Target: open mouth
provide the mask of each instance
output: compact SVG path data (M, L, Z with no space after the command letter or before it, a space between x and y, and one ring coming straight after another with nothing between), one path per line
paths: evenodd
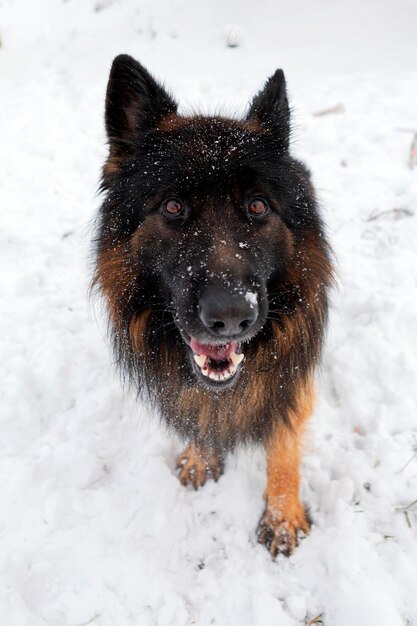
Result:
M206 382L218 383L225 383L231 381L238 371L240 365L244 358L243 354L240 350L240 342L234 341L223 344L206 344L198 342L194 337L189 337L189 345L192 351L194 361L201 375L207 379Z

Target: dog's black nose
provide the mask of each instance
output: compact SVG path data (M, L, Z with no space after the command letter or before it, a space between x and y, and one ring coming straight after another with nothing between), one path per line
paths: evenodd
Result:
M203 293L199 301L199 315L203 324L210 332L223 337L232 337L240 335L246 332L257 320L259 311L256 294L249 291L242 293L241 289L239 295L227 290L211 287L207 287Z

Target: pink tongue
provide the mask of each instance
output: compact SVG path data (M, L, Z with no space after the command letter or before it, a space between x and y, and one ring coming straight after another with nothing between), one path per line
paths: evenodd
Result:
M211 345L199 343L199 342L191 336L190 344L191 348L195 354L208 356L216 360L221 360L227 358L233 352L237 350L238 346L238 342L231 342L226 344L220 345Z

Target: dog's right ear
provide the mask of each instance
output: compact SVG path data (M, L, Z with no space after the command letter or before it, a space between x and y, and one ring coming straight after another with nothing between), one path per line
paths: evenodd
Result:
M111 69L107 88L106 99L105 117L106 129L110 145L110 152L113 157L123 158L129 155L140 133L152 128L164 117L176 112L177 104L165 90L149 73L141 64L128 55L119 55L114 59Z
M282 70L278 69L268 80L263 88L254 98L251 104L246 118L248 121L255 120L264 128L272 133L278 138L283 149L287 151L289 146L290 130L290 113L287 96L285 76Z

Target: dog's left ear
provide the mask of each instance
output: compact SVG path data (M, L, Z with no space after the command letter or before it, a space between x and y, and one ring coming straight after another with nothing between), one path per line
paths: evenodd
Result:
M107 135L110 143L110 150L122 157L129 154L141 133L152 128L164 117L176 112L177 104L166 91L150 74L141 64L128 55L123 54L115 58L112 65L107 88L105 118Z
M254 98L250 106L246 120L258 120L261 126L275 134L281 140L283 149L287 151L289 147L290 127L290 113L287 96L284 72L279 68L268 80L263 89Z

